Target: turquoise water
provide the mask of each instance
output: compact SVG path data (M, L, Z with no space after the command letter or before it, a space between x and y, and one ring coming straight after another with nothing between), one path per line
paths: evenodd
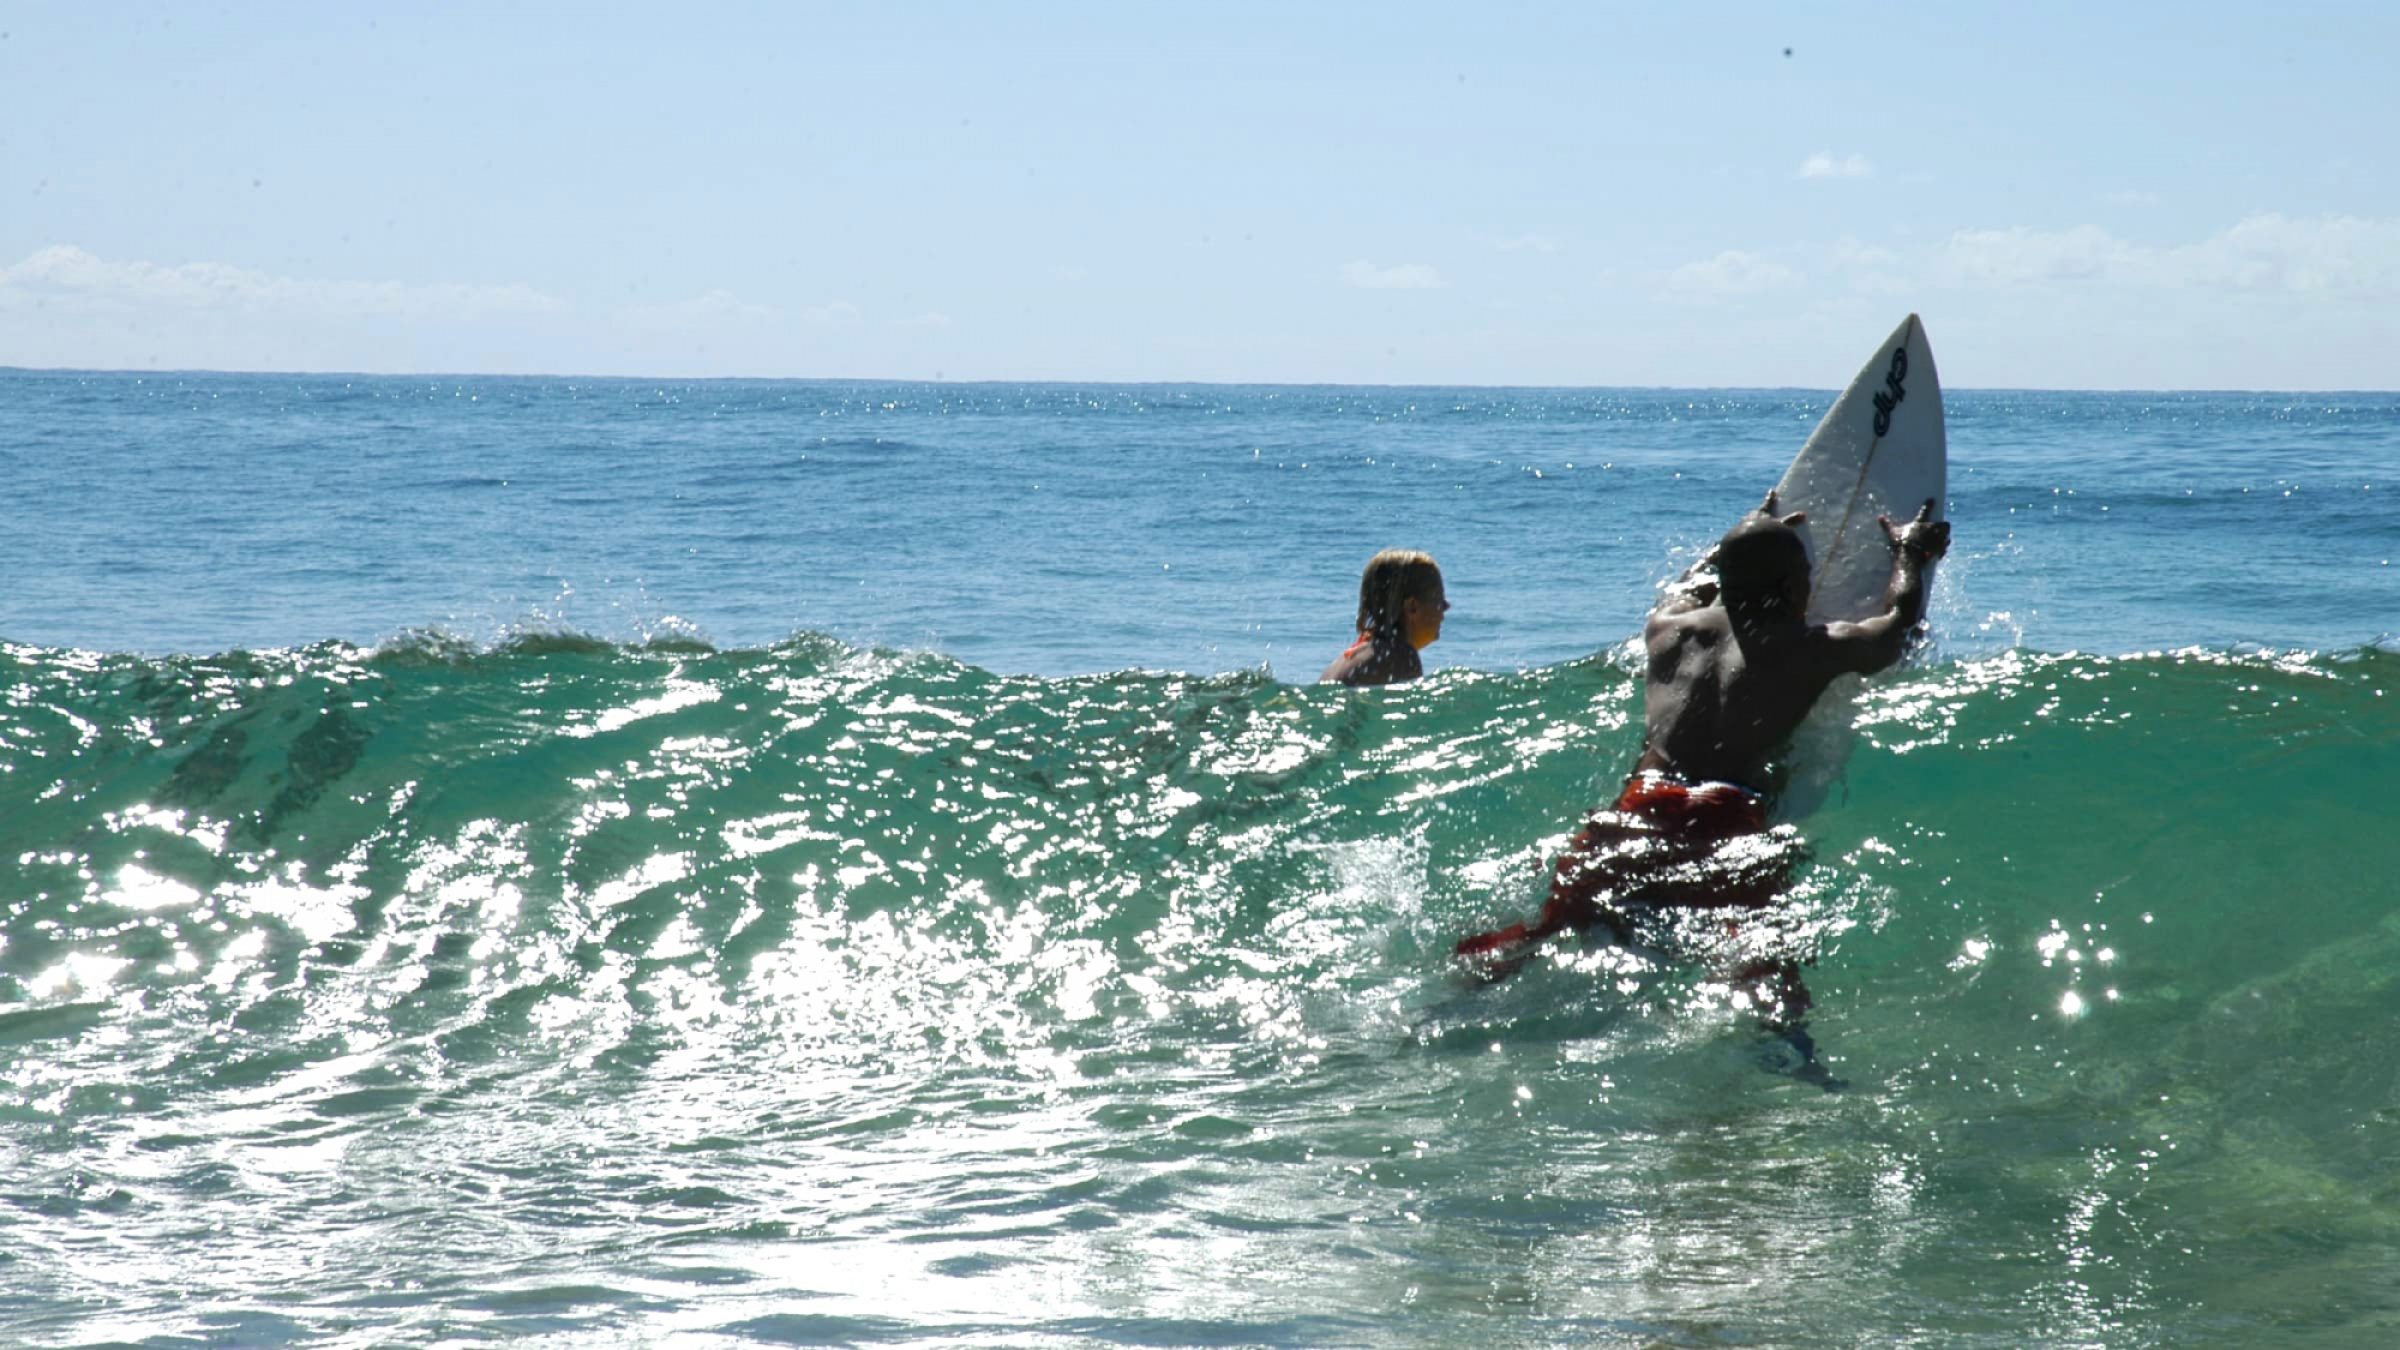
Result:
M13 376L0 620L0 1339L39 1344L2385 1344L2400 1327L2400 933L2388 796L2400 763L2386 475L2396 461L2392 397L1953 395L1955 557L1917 663L1830 701L1800 740L1809 855L1776 922L1646 956L1561 942L1511 981L1482 988L1448 969L1449 943L1537 904L1540 863L1630 764L1640 733L1629 636L1651 586L1795 446L1823 395L1511 391L1423 422L1392 411L1459 391L1179 391L1214 407L1140 440L1156 391L973 390L957 418L924 407L904 448L849 445L825 484L786 413L711 413L708 397L862 402L849 386L709 386L684 404L575 410L565 382L512 382L500 423L392 380L332 409L202 407L192 388L268 389L258 377L196 377L167 405L130 377ZM1337 646L1357 557L1415 521L1450 566L1458 609L1425 683L1376 692L1296 685ZM1813 1034L1842 1090L1814 1086L1708 974L1723 943L1809 960ZM1023 517L995 464L1076 504Z

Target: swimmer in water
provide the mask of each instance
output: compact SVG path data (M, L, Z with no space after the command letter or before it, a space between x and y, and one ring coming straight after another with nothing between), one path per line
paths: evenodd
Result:
M1356 686L1383 685L1417 679L1424 673L1420 651L1439 639L1444 616L1449 608L1441 572L1431 555L1418 551L1393 549L1380 552L1369 562L1362 577L1354 643L1320 675L1320 681Z

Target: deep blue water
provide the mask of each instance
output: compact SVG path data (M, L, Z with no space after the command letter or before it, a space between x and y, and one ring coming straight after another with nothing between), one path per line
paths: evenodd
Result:
M1653 951L1558 940L1505 984L1463 980L1450 944L1538 905L1541 866L1637 752L1641 689L1626 641L1662 581L1772 481L1830 396L1810 392L1115 388L0 374L0 1223L0 1344L2382 1346L2400 1326L2400 845L2387 800L2400 775L2398 396L1951 394L1952 522L1926 647L1904 668L1828 699L1794 747L1791 890L1732 934L1701 923ZM1359 564L1395 543L1435 550L1457 607L1422 683L1361 692L1304 683L1344 642ZM1762 953L1806 963L1813 1035L1841 1091L1803 1080L1718 973Z
M1508 670L1588 654L1635 631L1655 585L1764 492L1831 399L1825 392L949 385L1 373L0 635L20 642L151 653L255 649L441 629L474 640L552 629L623 639L687 632L722 646L758 646L805 631L946 654L996 670L1053 674L1131 668L1211 672L1268 665L1283 680L1310 678L1344 643L1359 567L1378 547L1423 546L1442 559L1457 609L1432 664ZM1937 595L1940 634L1952 649L2120 652L2190 645L2344 649L2382 639L2400 627L2400 509L2400 395L1952 393L1947 397L1957 544Z

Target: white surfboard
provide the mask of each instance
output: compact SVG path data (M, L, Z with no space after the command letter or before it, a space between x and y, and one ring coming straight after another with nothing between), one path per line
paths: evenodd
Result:
M1857 621L1882 612L1891 575L1892 554L1877 517L1904 522L1929 498L1934 502L1933 519L1945 519L1946 437L1938 379L1920 320L1911 313L1876 351L1836 400L1786 471L1777 489L1779 512L1806 511L1808 518L1800 528L1812 559L1810 621ZM1774 817L1787 822L1808 817L1835 794L1856 739L1854 706L1863 681L1847 675L1833 682L1794 736Z
M1892 570L1891 551L1877 517L1904 524L1928 498L1934 502L1932 519L1945 519L1946 439L1941 394L1935 367L1919 317L1912 313L1895 329L1836 400L1787 469L1777 487L1779 513L1807 512L1800 530L1812 557L1811 594L1807 615L1810 622L1855 621L1881 613Z

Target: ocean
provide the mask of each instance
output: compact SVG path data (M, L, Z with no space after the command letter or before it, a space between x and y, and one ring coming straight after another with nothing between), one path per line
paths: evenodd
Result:
M1953 552L1937 574L1928 640L1903 668L1831 695L1798 740L1784 818L1806 850L1784 901L1737 940L1804 962L1828 1091L1688 952L1558 940L1511 980L1480 985L1451 966L1451 943L1539 906L1542 864L1629 769L1641 736L1634 635L1656 590L1764 492L1830 401L1831 391L979 385L7 372L0 387L0 1342L51 1345L2385 1345L2400 1337L2400 614L2400 394L1948 392ZM1360 692L1308 683L1345 643L1360 565L1388 545L1435 552L1455 606L1422 683Z

